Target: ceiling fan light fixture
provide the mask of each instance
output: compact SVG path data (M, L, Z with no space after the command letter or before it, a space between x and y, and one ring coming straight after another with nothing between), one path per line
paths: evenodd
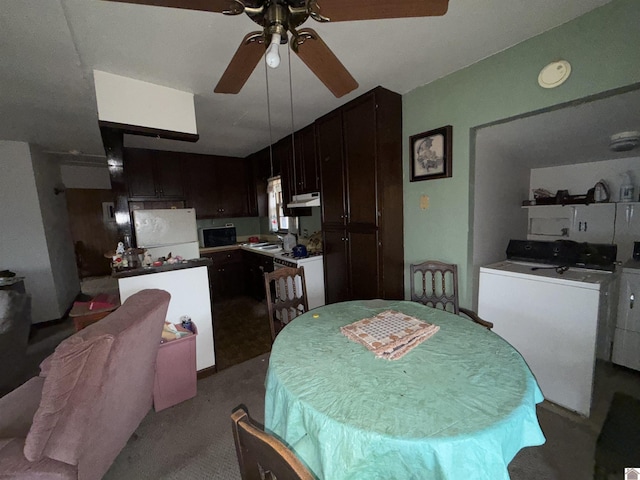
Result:
M271 68L276 68L280 65L279 45L281 41L281 34L277 33L272 34L272 35L270 44L266 52L266 61L267 65Z
M610 140L609 146L611 150L619 152L628 151L632 150L640 145L640 132L636 131L624 131L626 132L621 132L611 135Z

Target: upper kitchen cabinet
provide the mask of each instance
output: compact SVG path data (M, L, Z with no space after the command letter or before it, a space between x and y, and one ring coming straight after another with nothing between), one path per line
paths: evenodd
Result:
M249 198L249 213L253 216L268 216L268 210L267 181L271 174L270 169L270 161L269 148L264 149L252 154L246 158L249 165L250 171Z
M615 203L593 203L591 204L526 206L528 213L528 239L551 241L559 239L565 239L580 242L603 243L613 243L615 214L616 208Z
M371 298L402 299L404 294L403 279L403 235L402 154L401 95L379 87L316 121L316 141L321 180L322 219L324 236L325 278L327 303L332 303L346 299Z
M279 159L280 163L280 173L283 199L285 205L291 202L293 196L295 191L295 182L293 160L293 144L290 134L277 142L273 145L272 150L273 157ZM294 212L290 209L284 208L284 215L293 216L300 212Z
M345 225L346 194L344 177L345 173L343 162L343 137L342 114L339 109L321 118L316 122L317 146L321 177L321 188L322 222L326 225Z
M250 215L249 181L250 175L249 161L247 159L209 155L187 154L185 158L187 177L186 181L187 191L187 207L196 209L197 218L220 218L241 217Z
M319 192L319 174L317 162L315 125L311 124L295 133L295 147L293 167L293 194L299 194Z
M130 199L139 200L152 200L183 199L185 195L184 176L184 167L179 154L172 152L127 148L124 152L124 174Z

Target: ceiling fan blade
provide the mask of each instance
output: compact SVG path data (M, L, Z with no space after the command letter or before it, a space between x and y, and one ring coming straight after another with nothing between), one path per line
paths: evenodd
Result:
M449 0L315 0L311 5L311 16L316 19L327 19L332 22L414 17L433 16L441 16L447 12Z
M303 29L298 32L298 36L293 38L292 41L297 41L297 48L292 48L307 66L336 97L339 98L356 89L359 85L349 72L314 30L310 29Z
M243 13L244 9L244 5L238 0L107 0L107 1L155 6L176 8L222 13L233 15Z
M220 93L237 94L242 88L252 73L265 51L263 32L251 32L245 36L226 69L214 90L215 93Z

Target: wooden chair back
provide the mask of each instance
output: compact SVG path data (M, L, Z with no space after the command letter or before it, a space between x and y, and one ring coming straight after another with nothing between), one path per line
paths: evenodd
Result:
M300 460L280 441L266 432L250 418L246 408L240 407L231 414L233 433L242 480L314 480L313 476Z
M492 323L482 319L474 312L459 306L457 265L436 261L426 261L419 264L410 264L410 278L411 300L434 308L438 308L456 314L463 314L473 321L489 329L494 328ZM420 278L419 289L416 282L416 278Z
M457 265L445 263L437 261L426 261L421 264L410 264L410 272L411 300L436 308L449 311L455 314L459 314ZM416 277L420 279L419 288L416 282Z
M298 316L309 311L304 272L304 267L292 268L294 267L284 267L264 274L266 297L272 337L273 342L276 336L287 324Z

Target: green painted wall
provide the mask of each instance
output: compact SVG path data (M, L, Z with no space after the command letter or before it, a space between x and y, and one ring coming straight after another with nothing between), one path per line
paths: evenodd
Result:
M473 196L470 131L473 127L516 116L640 82L640 0L616 0L581 17L448 76L403 95L404 228L405 248L405 287L407 299L409 288L408 265L428 259L437 259L459 264L460 290L463 305L471 306L470 248L472 244ZM408 138L412 135L445 125L453 125L453 178L410 183ZM549 90L538 87L537 76L543 66L557 59L564 59L572 63L571 77L561 86ZM419 206L420 195L428 195L431 205L422 211Z

